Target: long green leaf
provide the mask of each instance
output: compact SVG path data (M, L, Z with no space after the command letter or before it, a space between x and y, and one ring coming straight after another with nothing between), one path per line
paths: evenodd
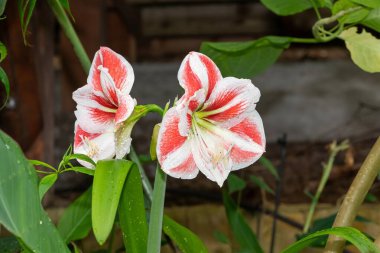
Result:
M278 174L277 169L270 160L263 156L261 158L260 156L259 162L274 176L277 180L279 179L279 175Z
M123 192L120 200L118 213L120 226L122 230L124 243L127 252L140 253L147 253L147 245L148 227L146 219L146 213L144 203L144 197L140 173L137 167L133 166L130 171L125 182Z
M97 163L94 176L92 195L92 222L94 234L99 244L102 245L108 237L112 229L114 222L117 209L125 180L129 171L133 164L133 162L125 160L104 160Z
M46 176L41 179L39 183L39 195L41 200L42 200L47 191L51 188L56 181L58 177L58 174L54 173Z
M55 252L60 253L69 251L56 229L42 208L40 201L38 189L38 178L33 167L24 156L20 148L11 138L0 130L0 223L9 231L17 237L21 239L24 245L30 250L38 253Z
M6 98L3 104L0 108L1 109L6 105L10 94L10 86L8 78L6 73L3 69L3 68L0 67L0 81L3 85L5 89L6 93Z
M232 199L228 193L225 190L223 193L223 200L228 220L235 239L240 245L240 251L245 252L249 252L262 253L264 252L259 243L255 235L249 226L240 212L237 206Z
M34 9L36 4L36 0L18 0L18 7L20 18L21 28L24 41L25 44L27 44L27 36L28 28Z
M88 234L91 229L92 225L91 220L91 208L92 188L90 187L67 208L63 214L58 224L57 228L65 242L68 243L71 241L79 240L85 238Z
M343 238L351 243L358 248L361 253L380 253L380 251L371 240L357 229L350 227L335 227L333 228L324 230L316 232L307 236L286 248L282 253L297 253L312 244L319 239L319 237L327 235L335 235Z
M380 7L380 1L376 0L351 0L349 1L354 2L361 5L371 8L376 8Z
M179 224L172 219L165 215L163 219L163 230L170 238L179 248L183 253L207 253L208 251L206 247L199 237L191 231L185 227Z
M286 37L268 36L254 41L242 42L223 42L219 43L207 42L202 43L200 51L212 58L219 68L224 76L233 76L243 78L251 78L261 73L274 64L284 49L288 47L290 43L290 38Z
M5 253L17 253L21 251L22 250L21 246L16 237L12 236L8 236L10 237L0 237L0 252Z
M0 62L1 62L6 58L7 54L7 49L5 45L1 42L0 43ZM0 15L1 17L1 13Z
M230 174L227 179L228 187L229 194L231 194L235 192L243 190L246 186L247 185L245 181L241 178L238 176L234 174Z
M264 5L270 10L278 15L283 16L291 15L313 8L313 2L315 2L316 6L319 7L330 7L331 3L332 2L320 0L261 0L261 3Z
M260 188L263 190L264 190L269 193L274 195L274 191L269 187L261 177L256 177L258 176L251 175L250 178L250 180Z
M0 18L3 14L6 6L7 0L0 0Z

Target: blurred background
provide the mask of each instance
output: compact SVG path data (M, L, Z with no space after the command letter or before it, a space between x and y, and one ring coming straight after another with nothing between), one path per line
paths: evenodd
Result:
M380 135L380 98L379 94L380 74L367 74L352 63L342 41L336 40L326 44L294 44L283 53L276 64L264 72L252 77L253 82L263 93L257 108L263 119L268 143L266 155L282 172L280 186L262 165L257 164L236 173L246 179L252 174L261 176L272 189L277 189L281 196L266 195L254 184L249 185L242 194L243 204L248 211L270 210L276 200L289 207L282 212L294 213L293 220L303 220L297 204L309 203L309 197L303 192L316 190L322 171L321 163L328 160L328 144L335 140L350 139L350 148L338 155L331 177L320 202L333 205L343 196L376 137ZM298 37L312 37L311 28L316 20L313 10L287 17L279 17L270 12L257 0L83 0L70 2L75 29L91 59L100 46L107 46L126 57L134 69L136 78L131 95L141 104L155 103L161 106L183 94L176 77L181 60L191 51L199 51L202 41L242 41L256 39L266 35L286 35ZM15 1L8 1L5 12L6 18L0 22L0 39L8 48L8 56L2 64L11 82L11 96L6 108L0 112L0 128L17 140L30 159L40 159L56 166L65 151L73 141L75 104L72 98L72 92L86 83L86 76L68 40L64 35L51 11L43 1L37 1L36 10L32 18L27 39L29 45L24 45ZM169 178L166 202L167 207L177 207L177 216L189 223L194 218L188 213L207 212L200 224L211 222L217 227L223 212L219 187L200 174L197 179L188 182ZM44 205L52 210L64 207L89 186L92 178L81 174L64 173L45 200ZM136 125L133 135L133 143L139 154L149 155L149 142L153 127L160 119L155 115L149 115ZM154 174L154 165L146 163L146 171L151 178ZM372 192L376 197L380 192L379 183L375 183ZM297 229L297 222L285 221L283 225ZM271 210L266 214L270 219L277 216ZM213 240L212 233L205 235L207 240ZM214 252L224 252L222 245L220 251L216 247Z

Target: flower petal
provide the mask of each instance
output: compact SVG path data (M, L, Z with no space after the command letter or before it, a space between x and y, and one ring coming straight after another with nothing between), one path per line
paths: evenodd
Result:
M132 113L136 104L136 100L134 99L129 95L125 95L123 94L119 91L117 91L117 95L119 103L118 106L115 117L115 123L118 124L126 120Z
M264 129L262 120L260 116L257 111L254 111L245 119L238 124L228 130L235 133L241 138L248 140L262 147L261 151L251 151L244 148L238 145L233 146L230 155L233 162L233 166L232 170L236 170L244 168L252 164L258 160L265 151L266 142L265 137Z
M116 88L120 90L124 94L129 94L133 84L134 80L134 73L132 67L124 57L116 53L109 48L105 47L101 47L97 52L94 57L90 70L89 76L87 82L93 86L96 91L102 91L101 78L99 67L102 67L108 69L109 73L113 80Z
M89 133L100 133L105 131L105 130L114 128L114 121L115 113L113 112L104 111L103 108L96 107L84 106L77 104L77 110L74 112L76 117L79 124L83 130Z
M201 110L200 115L204 115L208 120L223 127L230 127L238 123L249 115L250 112L254 111L257 102L259 101L260 95L259 89L253 85L249 79L239 79L232 77L227 77L218 82L215 88L209 98L205 103L203 108Z
M190 152L190 147L187 141L187 137L182 136L179 132L179 116L177 110L177 108L173 107L167 111L161 124L160 130L158 135L157 144L157 156L158 160L161 165L162 169L168 174L174 177L178 178L189 179L194 178L198 174L198 170L195 165L192 155Z
M216 83L222 78L220 71L212 60L206 56L200 53L194 52L190 52L185 58L182 63L179 70L178 75L178 79L180 84L185 90L185 97L188 98L192 97L196 91L203 88L206 92L208 98L214 88Z
M194 125L196 133L191 136L191 152L193 153L195 162L199 170L209 179L218 183L221 188L223 184L232 168L232 161L229 156L229 153L231 149L231 144L222 137L214 133L203 127L198 125Z
M85 131L80 127L78 123L76 123L75 131L74 146L74 153L79 154L84 154L90 157L96 162L100 160L112 158L115 154L115 149L114 136L113 132L107 132L100 134L101 133L93 134L89 133ZM86 167L92 168L93 166L90 164L81 160L77 161Z

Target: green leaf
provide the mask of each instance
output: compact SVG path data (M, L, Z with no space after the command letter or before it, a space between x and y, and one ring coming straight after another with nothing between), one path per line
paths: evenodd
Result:
M370 11L364 8L361 8L361 9L354 12L349 13L339 18L338 21L343 24L350 24L357 23L364 19L368 16L369 12ZM358 7L358 5L349 0L340 0L336 2L335 3L332 9L332 14L334 15L341 11L343 11L352 8Z
M29 24L35 7L36 1L37 0L17 0L18 5L18 9L20 17L21 28L24 41L24 44L28 44L27 41L27 33Z
M365 198L365 201L368 202L374 203L378 201L378 199L374 194L368 193Z
M242 215L239 210L237 206L232 199L228 193L225 190L223 193L223 200L228 220L230 226L234 236L235 240L239 243L241 251L253 252L258 253L262 253L264 252L259 243L255 235Z
M257 40L245 42L223 42L219 43L203 42L201 46L201 52L209 56L215 62L222 72L223 76L233 76L241 78L251 78L261 73L274 64L285 48L286 48L290 45L291 39L287 37L267 36Z
M365 19L361 21L361 25L362 24L378 32L380 32L380 7L372 10L371 10Z
M350 0L350 1L358 4L364 6L371 8L376 8L380 7L380 1L378 0Z
M228 187L229 194L231 194L235 192L243 190L246 186L247 185L245 181L236 175L234 174L230 174L227 179Z
M114 222L117 209L125 180L129 171L133 164L133 162L125 160L104 160L98 162L96 166L94 177L92 195L92 222L94 234L97 240L100 245L104 244L112 229Z
M40 200L42 200L47 191L51 188L56 181L58 177L58 174L54 173L54 174L47 175L40 180L39 187L39 192Z
M66 163L70 161L71 160L75 159L84 161L95 166L96 164L90 157L84 154L67 154L69 155L65 155L64 160Z
M73 18L70 8L69 1L67 0L59 0L60 5L62 6L65 11L69 14L72 19L73 19Z
M10 92L10 86L9 81L7 75L3 69L3 68L0 67L0 81L3 85L5 89L6 93L6 98L3 104L0 108L1 109L5 107L9 98Z
M56 172L57 170L52 166L44 162L37 160L29 160L30 163L35 166L40 166L51 169L52 171Z
M165 215L164 214L163 223L163 230L165 234L169 236L172 241L176 244L183 253L207 253L208 251L206 247L199 237L191 231L185 227L179 224L172 219Z
M73 171L85 174L92 176L95 174L95 170L86 168L87 167L83 167L77 166L79 167L72 167L68 169L64 170L67 171Z
M146 213L144 203L144 197L140 173L137 167L133 166L128 174L120 200L118 213L120 226L122 230L124 243L127 252L140 253L147 253L147 245L148 227L146 219Z
M251 175L250 178L251 181L259 187L264 190L271 194L274 194L274 192L264 181L261 177L257 177L253 175Z
M260 157L259 161L261 164L262 165L278 180L279 179L279 175L278 174L277 169L270 160L263 156L261 157Z
M79 240L85 238L88 234L91 229L92 225L91 220L91 207L92 191L91 187L87 190L70 205L64 212L58 224L57 228L65 242L68 243L71 241Z
M283 16L291 15L305 11L305 10L313 8L313 1L314 1L317 7L331 7L331 1L319 0L261 0L261 3L267 8L278 15Z
M1 131L0 132L0 222L7 230L20 239L29 250L39 253L54 252L60 253L69 251L56 229L42 208L40 201L38 189L38 178L33 167L24 156L20 148L11 138Z
M358 248L360 252L365 253L379 253L380 251L371 240L370 240L362 233L358 230L354 228L350 227L334 227L334 228L318 231L314 233L307 236L286 248L282 253L294 253L299 252L303 249L314 243L319 237L327 235L335 235L340 237L348 241Z
M342 32L339 37L345 41L347 47L351 54L351 57L354 63L362 69L370 73L380 72L380 41L372 35L364 30L360 33L357 33L357 27L352 27Z
M227 236L223 233L222 232L217 230L218 231L214 231L213 235L215 239L219 242L226 244L229 244L229 240Z
M0 237L0 252L5 253L17 253L21 251L22 249L22 248L19 242L16 237L12 236L8 236L10 237Z
M0 0L0 18L3 14L6 6L7 0Z
M1 62L6 58L7 54L7 49L5 45L1 42L0 43L0 62ZM0 15L1 17L1 13ZM1 1L3 0L0 0Z

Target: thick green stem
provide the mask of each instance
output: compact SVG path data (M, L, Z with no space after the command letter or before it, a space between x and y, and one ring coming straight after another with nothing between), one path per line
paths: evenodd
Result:
M354 180L349 189L340 207L333 226L336 227L348 227L352 225L360 207L379 172L380 168L380 137L379 137L369 153L366 158ZM343 251L345 244L345 240L336 236L331 235L328 240L325 250L326 253L339 253Z
M160 252L161 244L162 224L164 208L165 193L166 187L166 174L161 170L160 166L157 166L153 194L153 199L152 206L150 214L150 218L148 238L148 244L147 253L156 253Z
M318 203L320 197L331 173L336 155L341 151L348 148L348 141L343 141L340 145L336 145L335 141L331 144L330 149L330 155L328 161L326 165L324 165L322 177L318 186L316 194L312 197L312 201L306 220L303 230L304 234L305 232L306 234L309 229L314 215L315 209Z
M82 66L87 73L88 73L89 70L91 65L91 62L79 38L78 37L70 20L62 6L58 0L47 0L47 1L54 13L57 19L64 31L67 37L70 41L73 46L75 52Z

